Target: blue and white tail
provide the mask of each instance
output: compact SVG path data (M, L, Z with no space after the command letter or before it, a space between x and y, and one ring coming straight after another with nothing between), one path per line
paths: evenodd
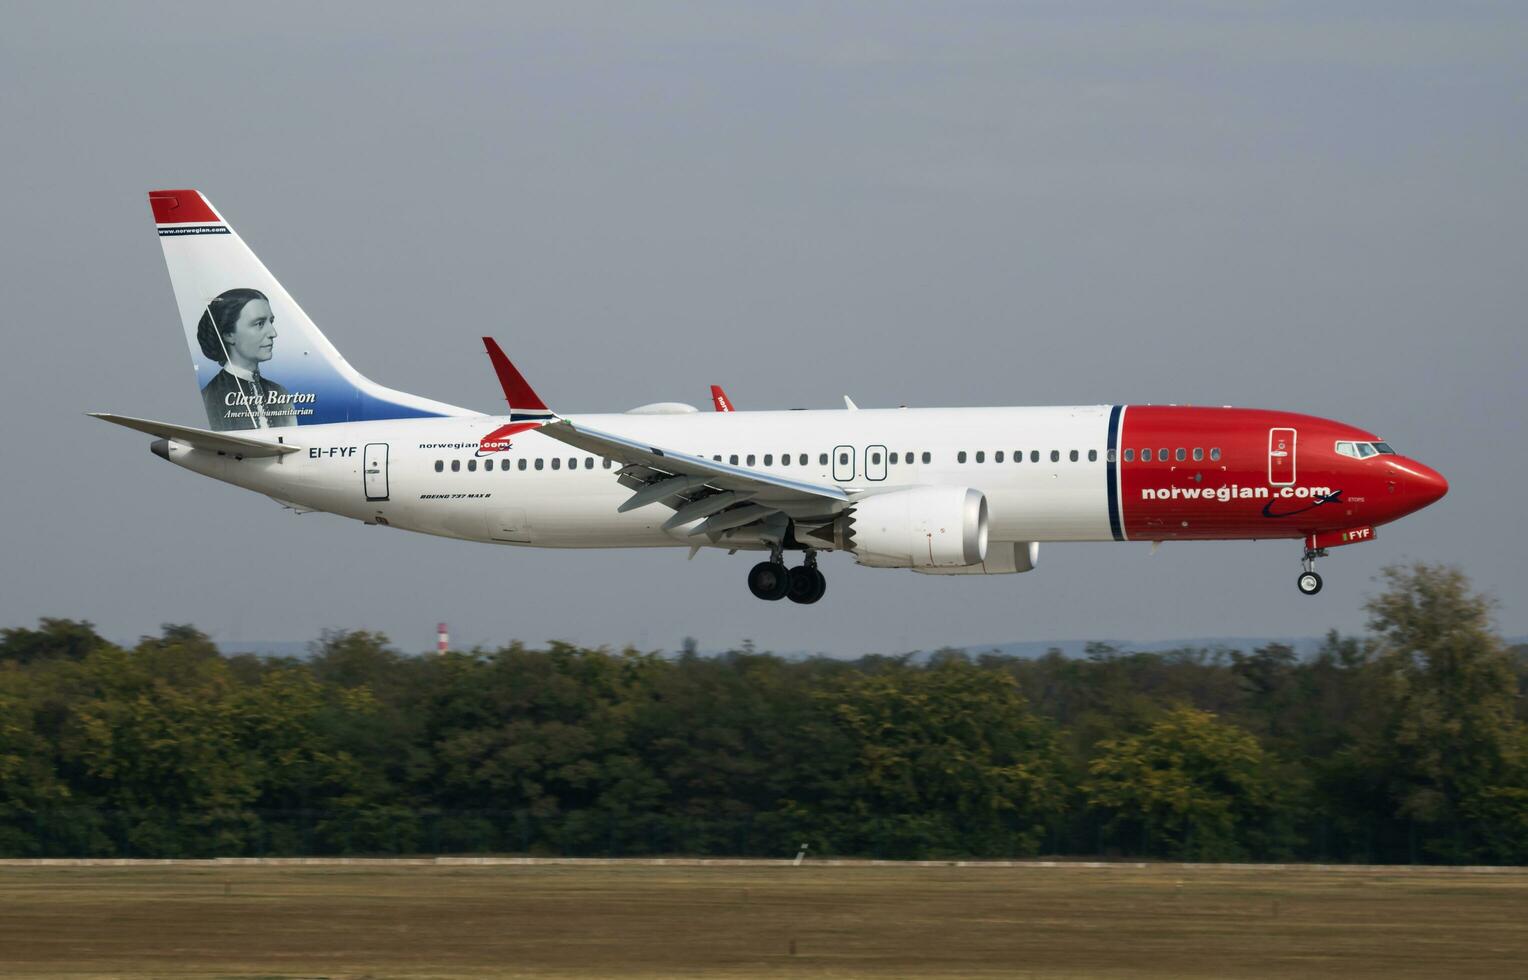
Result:
M149 198L210 426L215 432L364 420L473 415L478 413L380 386L357 372L325 337L205 197L194 190L150 191Z

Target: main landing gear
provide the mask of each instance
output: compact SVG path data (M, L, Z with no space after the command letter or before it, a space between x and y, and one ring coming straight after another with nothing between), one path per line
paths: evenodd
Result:
M1325 557L1327 553L1326 549L1311 549L1307 548L1302 558L1302 572L1297 579L1297 586L1300 592L1308 596L1313 596L1321 591L1323 584L1321 576L1314 571L1314 563L1316 558Z
M811 604L820 600L825 593L826 587L825 575L817 568L816 553L809 550L803 565L790 569L786 569L781 552L777 550L770 560L755 565L748 574L748 586L753 595L763 600L774 601L785 598L800 604Z

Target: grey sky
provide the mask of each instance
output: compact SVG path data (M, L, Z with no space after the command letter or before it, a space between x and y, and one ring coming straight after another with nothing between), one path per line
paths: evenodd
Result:
M5 319L0 626L56 614L89 618L119 638L190 620L224 640L312 638L323 627L380 627L410 650L431 646L435 621L449 620L457 643L549 639L673 648L687 634L714 648L751 637L762 647L852 652L1047 638L1299 635L1357 628L1378 567L1407 557L1455 561L1502 599L1501 626L1528 633L1522 527L1528 142L1528 9L1516 4L1182 5L1147 17L1139 4L599 5L89 5L42 4L0 7L1 282ZM743 587L749 557L679 552L554 552L465 544L284 511L268 500L161 463L142 438L83 417L97 409L202 425L193 377L143 192L185 185L204 190L350 361L383 384L494 412L502 402L477 337L494 333L555 409L610 412L661 399L706 404L706 385L721 382L742 408L833 407L847 391L861 406L1175 402L1285 407L1371 427L1452 480L1446 500L1323 562L1327 589L1313 601L1295 592L1296 544L1046 545L1033 575L935 579L828 559L829 596L815 608L757 602Z

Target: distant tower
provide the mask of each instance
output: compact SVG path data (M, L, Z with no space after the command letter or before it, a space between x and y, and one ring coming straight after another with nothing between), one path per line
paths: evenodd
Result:
M449 635L446 623L442 622L437 625L437 654L442 655L448 652L449 646Z

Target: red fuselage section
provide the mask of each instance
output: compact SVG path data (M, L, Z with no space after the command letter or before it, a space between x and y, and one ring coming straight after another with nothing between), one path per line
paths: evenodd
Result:
M1192 540L1266 538L1306 538L1372 527L1399 519L1436 501L1448 491L1446 479L1424 464L1391 452L1374 434L1347 424L1301 414L1251 409L1131 405L1121 409L1115 453L1119 474L1117 488L1123 536L1131 540ZM1368 454L1376 443L1386 450L1359 458L1355 445Z

